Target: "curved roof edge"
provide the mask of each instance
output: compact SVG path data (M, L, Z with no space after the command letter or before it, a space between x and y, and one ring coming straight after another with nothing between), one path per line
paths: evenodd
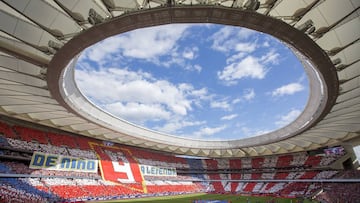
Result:
M151 141L175 147L202 149L231 149L269 144L295 136L309 129L322 119L330 110L336 101L337 91L327 91L336 90L338 86L335 68L323 50L304 33L280 20L254 12L240 9L212 6L181 6L179 7L164 7L146 10L142 10L117 17L93 27L79 34L62 47L55 55L50 63L47 80L50 91L56 100L71 112L111 130L118 132L123 136L128 136L145 141ZM227 141L207 141L195 140L171 136L156 132L133 125L125 121L120 120L100 110L93 105L81 94L73 80L73 75L66 70L67 66L73 67L73 58L80 54L82 50L108 37L135 29L173 23L213 23L245 27L269 34L287 43L297 51L309 77L311 90L309 102L300 117L287 126L273 132L262 135L244 139Z

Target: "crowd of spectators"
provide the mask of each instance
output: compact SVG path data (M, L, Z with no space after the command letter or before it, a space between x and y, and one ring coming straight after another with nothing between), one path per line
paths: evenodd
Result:
M101 178L100 174L96 173L92 173L73 171L67 171L51 170L47 170L33 169L29 168L29 166L23 163L15 161L0 161L0 173L11 174L21 174L36 177L58 177L67 178L65 177L72 178L88 178L101 179Z
M307 183L291 182L285 180L310 179L328 179L333 177L339 172L335 170L326 170L324 171L301 171L265 173L239 173L223 174L213 173L205 174L205 178L204 181L209 181L212 186L210 188L215 191L227 193L233 193L272 194L276 193L282 196L288 196L305 195L313 193L317 189L316 184ZM265 180L284 180L284 182L266 182L251 182L255 180L258 181L262 179ZM232 182L232 180L242 180L245 182ZM211 180L215 180L217 182L212 182ZM246 182L243 180L248 180ZM229 180L231 181L224 181Z
M338 202L345 203L360 203L360 183L358 182L356 183L333 183L323 184L322 187L322 192L315 198L322 203L340 203Z
M334 170L320 170L319 167L327 166L339 158L339 156L316 156L303 152L285 155L250 158L222 159L207 159L178 157L174 155L120 145L112 143L111 150L102 149L109 157L111 161L121 160L124 164L136 160L136 164L170 168L177 168L177 176L166 177L162 176L143 176L148 192L154 195L161 194L177 194L186 192L205 191L240 193L250 193L269 194L274 193L285 196L308 195L319 189L321 185L309 183L269 182L256 182L251 180L269 180L324 179L331 178L339 173ZM138 185L134 188L130 184L116 185L102 180L101 172L93 173L69 171L60 171L41 169L29 169L27 162L15 161L0 161L0 174L12 174L29 175L19 178L2 178L0 187L4 188L4 192L0 192L2 199L11 198L18 193L25 201L30 199L34 202L41 202L45 199L86 199L97 198L104 199L108 198L141 196L145 193L137 188L144 187L139 183L133 183ZM4 147L0 151L0 155L21 156L23 150L27 151L23 157L30 158L29 152L39 152L90 159L98 159L98 153L89 142L102 146L102 141L73 135L65 135L17 126L12 126L0 122L0 147ZM344 174L343 176L360 177L359 173L353 172L353 174ZM123 150L128 151L132 158L127 160L128 155L123 153ZM228 180L249 180L245 182L232 182ZM18 184L26 185L26 189Z
M0 195L0 201L9 202L13 201L11 200L16 200L20 202L29 202L40 203L47 202L47 200L43 197L39 195L36 195L32 193L27 192L23 190L19 190L8 185L2 184L0 187L1 192Z
M360 203L360 182L351 182L347 183L343 182L345 183L336 183L318 184L318 188L320 188L321 189L320 194L316 196L316 199L322 203L339 203L337 202L346 203ZM360 177L360 171L358 170L347 170L339 174L337 178L344 179L359 179Z

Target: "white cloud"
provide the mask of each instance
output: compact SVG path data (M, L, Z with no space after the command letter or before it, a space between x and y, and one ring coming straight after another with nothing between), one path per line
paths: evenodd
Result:
M220 70L217 74L219 79L225 81L227 84L232 85L237 83L237 80L244 78L263 79L265 76L267 72L264 66L260 63L258 59L252 56L247 56L247 57L243 59L237 63L233 63L227 66L221 71Z
M218 108L226 110L230 110L231 108L231 106L228 101L224 100L220 101L213 101L210 103L210 107L214 108Z
M242 59L243 58L247 55L245 52L240 52L238 53L233 55L226 59L226 64L228 64L233 63Z
M241 41L247 39L252 35L256 33L257 32L244 28L235 27L229 26L225 26L211 36L210 38L213 42L211 48L218 51L223 52L228 52L232 50L236 50L237 45L242 43L241 42ZM241 46L243 45L238 45Z
M191 71L195 71L199 73L202 71L202 66L198 65L199 64L191 65L190 64L186 66L185 69L186 70Z
M114 103L106 104L104 107L105 110L112 113L112 114L116 115L125 120L138 124L144 124L146 121L151 120L166 120L170 118L171 114L171 112L167 111L164 107L158 104L144 104L136 102L120 103L122 102L116 102Z
M182 54L183 57L187 59L191 60L197 57L197 52L199 51L198 47L193 47L191 48L185 48L185 49Z
M176 133L180 130L187 127L197 126L205 124L205 121L190 121L174 119L170 119L172 120L168 120L167 123L162 126L157 126L153 128L161 132L170 133Z
M236 104L242 101L242 98L237 98L233 100L232 99L232 104Z
M220 118L222 120L231 120L237 117L239 115L237 114L229 114L231 115L227 115Z
M209 96L210 100L210 106L211 108L215 108L222 109L226 111L231 111L236 103L237 105L238 103L252 100L255 96L256 95L254 90L250 88L249 89L245 89L243 94L241 97L235 98L229 98L213 99L214 95L213 97ZM226 121L226 118L225 119Z
M269 63L274 64L278 64L279 62L279 60L280 54L278 53L274 50L270 50L270 51L259 59L263 62L262 63L268 64Z
M297 109L294 109L292 110L286 114L281 116L279 120L275 122L276 125L280 127L283 127L288 124L295 120L301 113L301 111Z
M239 52L235 54L233 54L228 58L226 60L226 64L234 63L235 62L240 60L250 53L254 51L255 51L257 45L255 44L257 43L239 43L235 45L235 51Z
M266 41L261 45L264 47L270 47L270 45L268 41Z
M228 41L228 39L234 32L234 28L233 28L229 26L225 26L217 32L212 35L211 38L213 41L212 48L218 51L222 51L224 52L232 49L233 44Z
M285 85L278 88L273 91L272 91L271 95L275 97L275 96L292 95L303 90L304 90L304 86L302 84L298 83L292 83Z
M149 60L153 60L158 57L164 55L170 55L172 50L176 49L176 44L178 41L184 34L184 32L191 26L188 24L173 25L168 25L146 28L140 30L136 30L106 39L93 46L85 51L86 58L87 58L93 61L100 62L115 53L119 54L120 53L126 57L130 57L140 59Z
M235 45L235 51L241 52L245 52L250 53L254 51L255 51L256 47L256 43L253 43L248 42L244 43L239 43Z
M256 32L256 31L249 29L245 28L241 28L238 32L238 35L237 35L240 39L245 40L249 38L251 36L257 33Z
M210 136L220 132L224 130L225 128L226 130L226 126L224 124L223 126L215 127L214 128L208 127L204 127L200 129L200 130L193 133L193 135L197 138L203 138L205 136Z
M75 75L77 83L83 93L93 100L97 105L105 107L107 111L111 111L120 117L125 117L128 119L134 119L133 122L142 122L149 120L168 119L179 116L186 116L193 109L193 105L201 103L202 99L208 99L206 88L196 89L190 84L180 84L176 85L164 80L156 80L151 74L139 71L135 72L124 69L112 69L88 70L77 70ZM138 113L139 116L134 115Z
M245 100L247 100L248 101L253 99L254 97L255 99L255 93L254 89L246 89L244 92L244 96L243 96Z

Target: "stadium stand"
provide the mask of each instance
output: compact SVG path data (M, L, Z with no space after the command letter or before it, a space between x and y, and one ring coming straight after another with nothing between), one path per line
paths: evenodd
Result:
M312 197L323 203L360 203L360 189L359 156L355 157L351 149L360 144L360 96L360 73L359 69L360 51L359 12L360 0L304 0L300 1L280 0L140 0L133 1L111 0L80 1L50 0L33 0L23 1L1 0L0 79L0 202L71 202L89 200L113 199L201 192L290 197ZM126 122L118 121L88 102L78 90L73 72L77 60L81 60L81 52L103 39L135 29L178 22L189 23L212 23L249 28L276 38L283 43L298 57L306 72L310 96L304 110L294 122L282 128L255 138L221 142L198 140L195 145L191 139L178 139L167 137L152 131L154 139L150 140L146 130ZM263 58L251 52L252 58L269 66ZM235 42L236 59L243 59L239 47ZM93 63L99 56L88 56ZM111 53L103 52L105 58L111 57ZM343 149L345 153L338 153L335 148ZM123 145L110 142L109 137ZM270 46L268 41L260 46ZM279 60L286 56L280 53ZM176 152L186 156L178 157ZM187 157L192 155L205 157ZM80 136L76 133L92 137ZM161 63L161 59L154 61Z
M68 201L76 201L98 199L128 198L152 195L162 195L204 192L262 195L273 195L285 197L310 196L321 190L321 194L317 195L318 199L327 202L331 199L342 199L347 193L349 187L359 190L359 184L329 183L296 182L298 180L306 180L329 179L334 177L343 178L349 178L360 177L360 172L354 171L331 170L330 165L345 154L333 157L310 155L304 152L285 155L235 159L219 159L185 158L149 150L114 144L105 143L95 139L45 131L0 122L0 143L1 151L0 172L2 176L0 184L1 190L0 194L1 201L6 201L16 198L25 202ZM36 152L47 153L57 155L75 157L83 159L100 160L101 167L95 172L48 170L44 168L30 168L31 155ZM158 168L154 170L176 169L177 174L170 176L162 176L151 174L143 174L139 166L153 166ZM132 171L132 177L123 169L127 167ZM349 197L355 200L359 195L354 194ZM119 169L114 170L114 161ZM22 159L14 159L10 157L22 157ZM271 180L279 180L282 182L271 182ZM287 182L288 179L295 182Z

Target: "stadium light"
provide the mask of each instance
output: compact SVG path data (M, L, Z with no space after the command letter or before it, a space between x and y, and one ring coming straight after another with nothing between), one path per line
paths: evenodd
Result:
M243 5L243 6L246 10L250 10L254 11L258 10L260 6L260 2L257 0L247 0Z
M55 42L51 40L48 41L48 46L51 48L56 49L54 50L58 50L63 46L59 43Z
M335 58L337 59L332 60L332 63L335 65L337 65L341 63L341 59L339 58Z
M296 28L302 32L309 34L311 33L309 32L313 32L315 31L315 27L313 26L313 22L312 20L308 20Z
M104 18L99 14L92 8L89 11L89 15L88 20L90 24L94 25L104 22Z

